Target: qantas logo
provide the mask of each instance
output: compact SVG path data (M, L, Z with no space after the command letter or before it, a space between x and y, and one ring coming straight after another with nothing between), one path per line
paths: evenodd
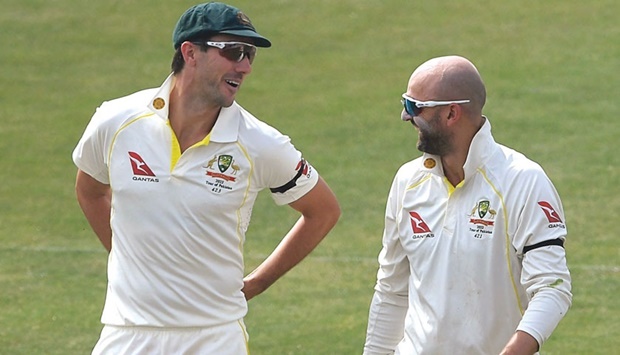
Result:
M414 234L429 233L431 233L430 229L423 219L420 216L417 212L409 212L412 229Z
M538 203L544 213L546 217L549 222L548 228L558 228L565 229L566 227L559 215L553 207L548 202L544 201L539 201Z
M134 176L133 179L135 181L141 181L156 182L160 181L154 176L156 176L140 155L138 153L129 151L128 153Z
M303 175L306 175L308 178L309 176L309 167L305 160L306 159L301 159L298 163L295 169L295 170L299 172Z
M413 234L412 239L418 239L433 238L434 236L427 224L417 212L409 212L411 225L412 226Z
M562 223L562 221L558 214L555 210L548 202L544 201L539 201L538 203L541 207L547 218L550 224L551 223Z

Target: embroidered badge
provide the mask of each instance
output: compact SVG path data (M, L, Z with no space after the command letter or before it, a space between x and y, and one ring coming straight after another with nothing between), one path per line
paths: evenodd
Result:
M241 168L236 164L233 155L223 154L222 155L216 156L209 160L206 165L202 167L206 169L205 173L207 177L206 184L210 187L212 192L219 193L225 191L229 191L233 189L233 184L237 182L237 175Z
M237 14L237 19L238 23L244 26L248 26L252 28L254 28L248 16L243 13L244 12L239 11Z
M492 235L495 223L495 217L497 213L491 206L490 200L482 197L471 210L469 223L472 225L469 229L474 235L475 238L482 239L483 237Z

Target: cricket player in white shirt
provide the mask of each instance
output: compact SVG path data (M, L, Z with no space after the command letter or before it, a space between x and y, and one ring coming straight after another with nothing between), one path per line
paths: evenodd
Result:
M235 100L238 91L251 71L258 47L270 47L270 41L258 34L247 16L237 8L221 3L206 3L191 7L181 16L173 33L174 55L171 74L160 87L146 90L103 103L95 113L73 153L73 159L78 168L76 190L80 206L101 242L109 252L107 294L101 319L104 327L92 354L249 354L248 337L243 320L247 312L247 301L261 293L309 254L334 226L340 215L339 203L325 181L293 145L289 138L243 109ZM257 193L268 188L276 204L290 206L301 214L299 220L284 237L274 252L249 275L244 275L243 248Z
M571 281L563 246L567 232L562 204L554 186L540 166L523 155L494 141L489 120L481 114L486 98L485 86L475 66L467 59L457 56L432 58L417 68L411 76L403 99L402 119L418 129L418 148L424 155L403 165L396 174L387 201L383 239L376 285L370 308L364 354L536 354L571 306Z

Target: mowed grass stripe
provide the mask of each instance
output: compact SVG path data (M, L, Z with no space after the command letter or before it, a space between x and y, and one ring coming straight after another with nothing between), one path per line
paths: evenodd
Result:
M32 252L58 254L70 253L81 254L85 253L102 254L102 255L107 253L103 248L84 248L62 247L12 247L10 248L0 248L0 252ZM377 264L377 259L364 256L323 256L310 254L305 260L305 262L309 261L316 262L323 262L327 263L331 262L346 263L364 263ZM569 263L570 270L578 270L598 272L603 272L620 273L620 265L586 264L573 264ZM248 253L245 255L246 261L252 261L263 260L267 258L267 254Z

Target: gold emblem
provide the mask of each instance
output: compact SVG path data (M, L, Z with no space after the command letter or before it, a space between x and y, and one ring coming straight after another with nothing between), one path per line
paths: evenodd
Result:
M237 20L239 24L251 27L253 28L253 26L248 16L244 14L245 13L239 11L237 14Z
M424 167L431 169L435 167L436 166L436 162L435 160L431 158L427 158L424 162Z
M162 109L165 105L165 100L159 97L155 99L154 99L153 103L153 107L158 110Z

